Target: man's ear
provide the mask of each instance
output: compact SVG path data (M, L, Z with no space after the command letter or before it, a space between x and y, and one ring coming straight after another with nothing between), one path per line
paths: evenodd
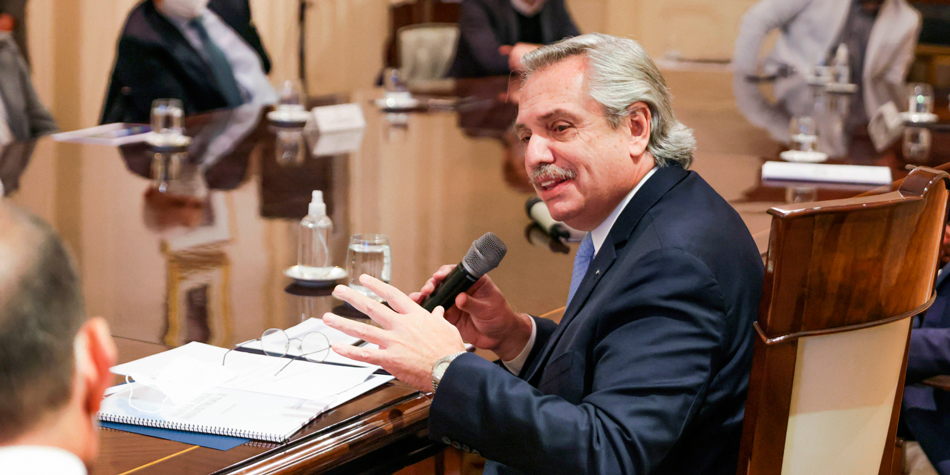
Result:
M652 115L649 106L643 102L636 102L629 107L629 113L625 121L625 126L628 127L630 133L629 150L631 157L641 157L646 151L650 136L652 123L651 124Z
M109 369L115 364L117 357L117 350L105 320L99 316L85 322L77 335L77 342L83 342L76 345L77 351L77 371L85 389L85 394L82 395L84 408L88 415L93 416L98 412L105 390L112 385L113 377Z

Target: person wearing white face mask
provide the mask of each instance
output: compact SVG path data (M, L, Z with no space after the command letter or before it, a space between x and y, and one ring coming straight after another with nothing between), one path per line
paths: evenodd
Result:
M567 9L563 0L462 0L458 22L460 30L459 43L454 61L447 75L451 77L477 77L508 74L521 68L521 57L526 53L546 44L580 34Z
M252 22L249 0L145 0L131 11L119 41L117 55L100 122L148 122L151 102L158 98L177 98L182 100L186 115L221 109L229 109L245 104L270 104L276 102L276 94L266 76L270 69L270 61Z

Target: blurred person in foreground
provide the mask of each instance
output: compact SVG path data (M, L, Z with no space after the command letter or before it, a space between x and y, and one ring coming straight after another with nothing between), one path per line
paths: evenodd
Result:
M270 70L270 61L251 18L249 0L145 0L131 11L119 40L116 59L102 112L100 123L123 122L148 123L152 101L159 98L177 98L182 100L186 115L221 109L232 109L244 104L274 104L278 96L266 75Z
M521 57L526 53L546 44L580 34L562 0L462 0L458 22L460 30L459 42L455 58L448 73L449 77L476 77L506 75L521 68Z
M100 318L86 319L79 280L68 255L55 232L38 218L0 200L0 381L0 465L5 473L85 474L98 455L97 412L104 392L113 379L109 371L116 359L116 350L105 321Z
M0 9L0 149L13 141L23 142L58 131L55 120L45 106L41 103L32 83L29 67L14 38L14 30L19 26L11 15Z
M754 92L758 88L745 81L746 76L759 74L759 52L768 35L777 29L779 34L774 46L760 67L765 74L778 76L774 84L774 95L790 116L810 114L813 103L808 81L818 65L829 65L841 44L847 47L851 81L858 89L851 103L851 115L865 122L885 103L893 100L900 108L905 102L904 82L915 56L915 48L921 23L921 15L904 0L762 0L745 13L736 43L734 58L736 99L740 108L754 124L757 117L770 114L749 112L769 108L767 102Z
M735 474L753 346L752 324L756 316L763 278L763 264L749 232L735 210L696 173L689 171L694 143L692 132L674 118L669 91L654 63L636 41L592 33L546 46L524 56L525 76L515 129L526 146L525 166L538 193L555 219L589 232L577 251L565 313L559 324L515 311L487 275L455 300L455 307L427 312L418 305L452 269L445 265L412 297L365 275L360 281L390 303L392 310L341 285L333 293L375 319L383 328L372 327L331 314L323 316L328 325L378 345L380 349L333 347L341 355L378 364L419 390L435 392L429 412L429 437L490 459L484 473L591 474ZM464 351L463 339L500 356L503 366Z

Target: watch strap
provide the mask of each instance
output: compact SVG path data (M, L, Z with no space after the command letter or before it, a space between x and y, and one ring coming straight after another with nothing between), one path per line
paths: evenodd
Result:
M445 373L445 369L441 373L437 375L437 369L442 363L446 364L446 371L448 365L456 358L461 355L467 353L467 351L459 351L461 352L454 353L441 358L434 363L433 368L431 375L431 380L433 388L433 393L436 391L438 386L441 381L442 377Z

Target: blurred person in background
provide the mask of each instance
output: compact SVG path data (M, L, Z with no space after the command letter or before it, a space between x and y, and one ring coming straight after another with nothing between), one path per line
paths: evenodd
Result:
M243 104L271 104L276 102L276 92L267 77L271 64L257 31L251 20L251 12L248 0L145 0L131 11L119 40L117 55L100 122L149 122L151 102L159 98L177 98L182 100L186 115L221 109L235 108Z
M58 130L56 123L49 111L43 106L33 86L29 68L12 34L20 25L13 16L0 9L0 149L13 141L24 142L34 138L52 133Z
M777 99L787 107L791 115L808 115L812 104L808 80L818 65L828 65L841 44L847 47L851 80L859 88L852 104L852 114L861 117L865 122L884 104L892 100L899 105L904 103L904 82L912 61L921 23L921 15L904 0L848 0L834 1L812 0L761 0L744 15L735 49L736 95L739 107L743 112L758 105L754 97L741 90L745 76L759 74L759 52L770 31L779 30L778 40L762 65L763 74L778 76L773 88Z
M504 75L521 68L521 58L525 53L567 37L578 36L579 32L562 0L462 0L459 17L460 36L456 56L448 73L449 77L476 77Z
M86 319L79 280L71 261L58 236L47 224L7 203L0 201L0 466L4 473L59 474L64 475L85 474L99 453L96 416L104 393L113 379L109 369L116 361L116 350L107 325L102 318Z

